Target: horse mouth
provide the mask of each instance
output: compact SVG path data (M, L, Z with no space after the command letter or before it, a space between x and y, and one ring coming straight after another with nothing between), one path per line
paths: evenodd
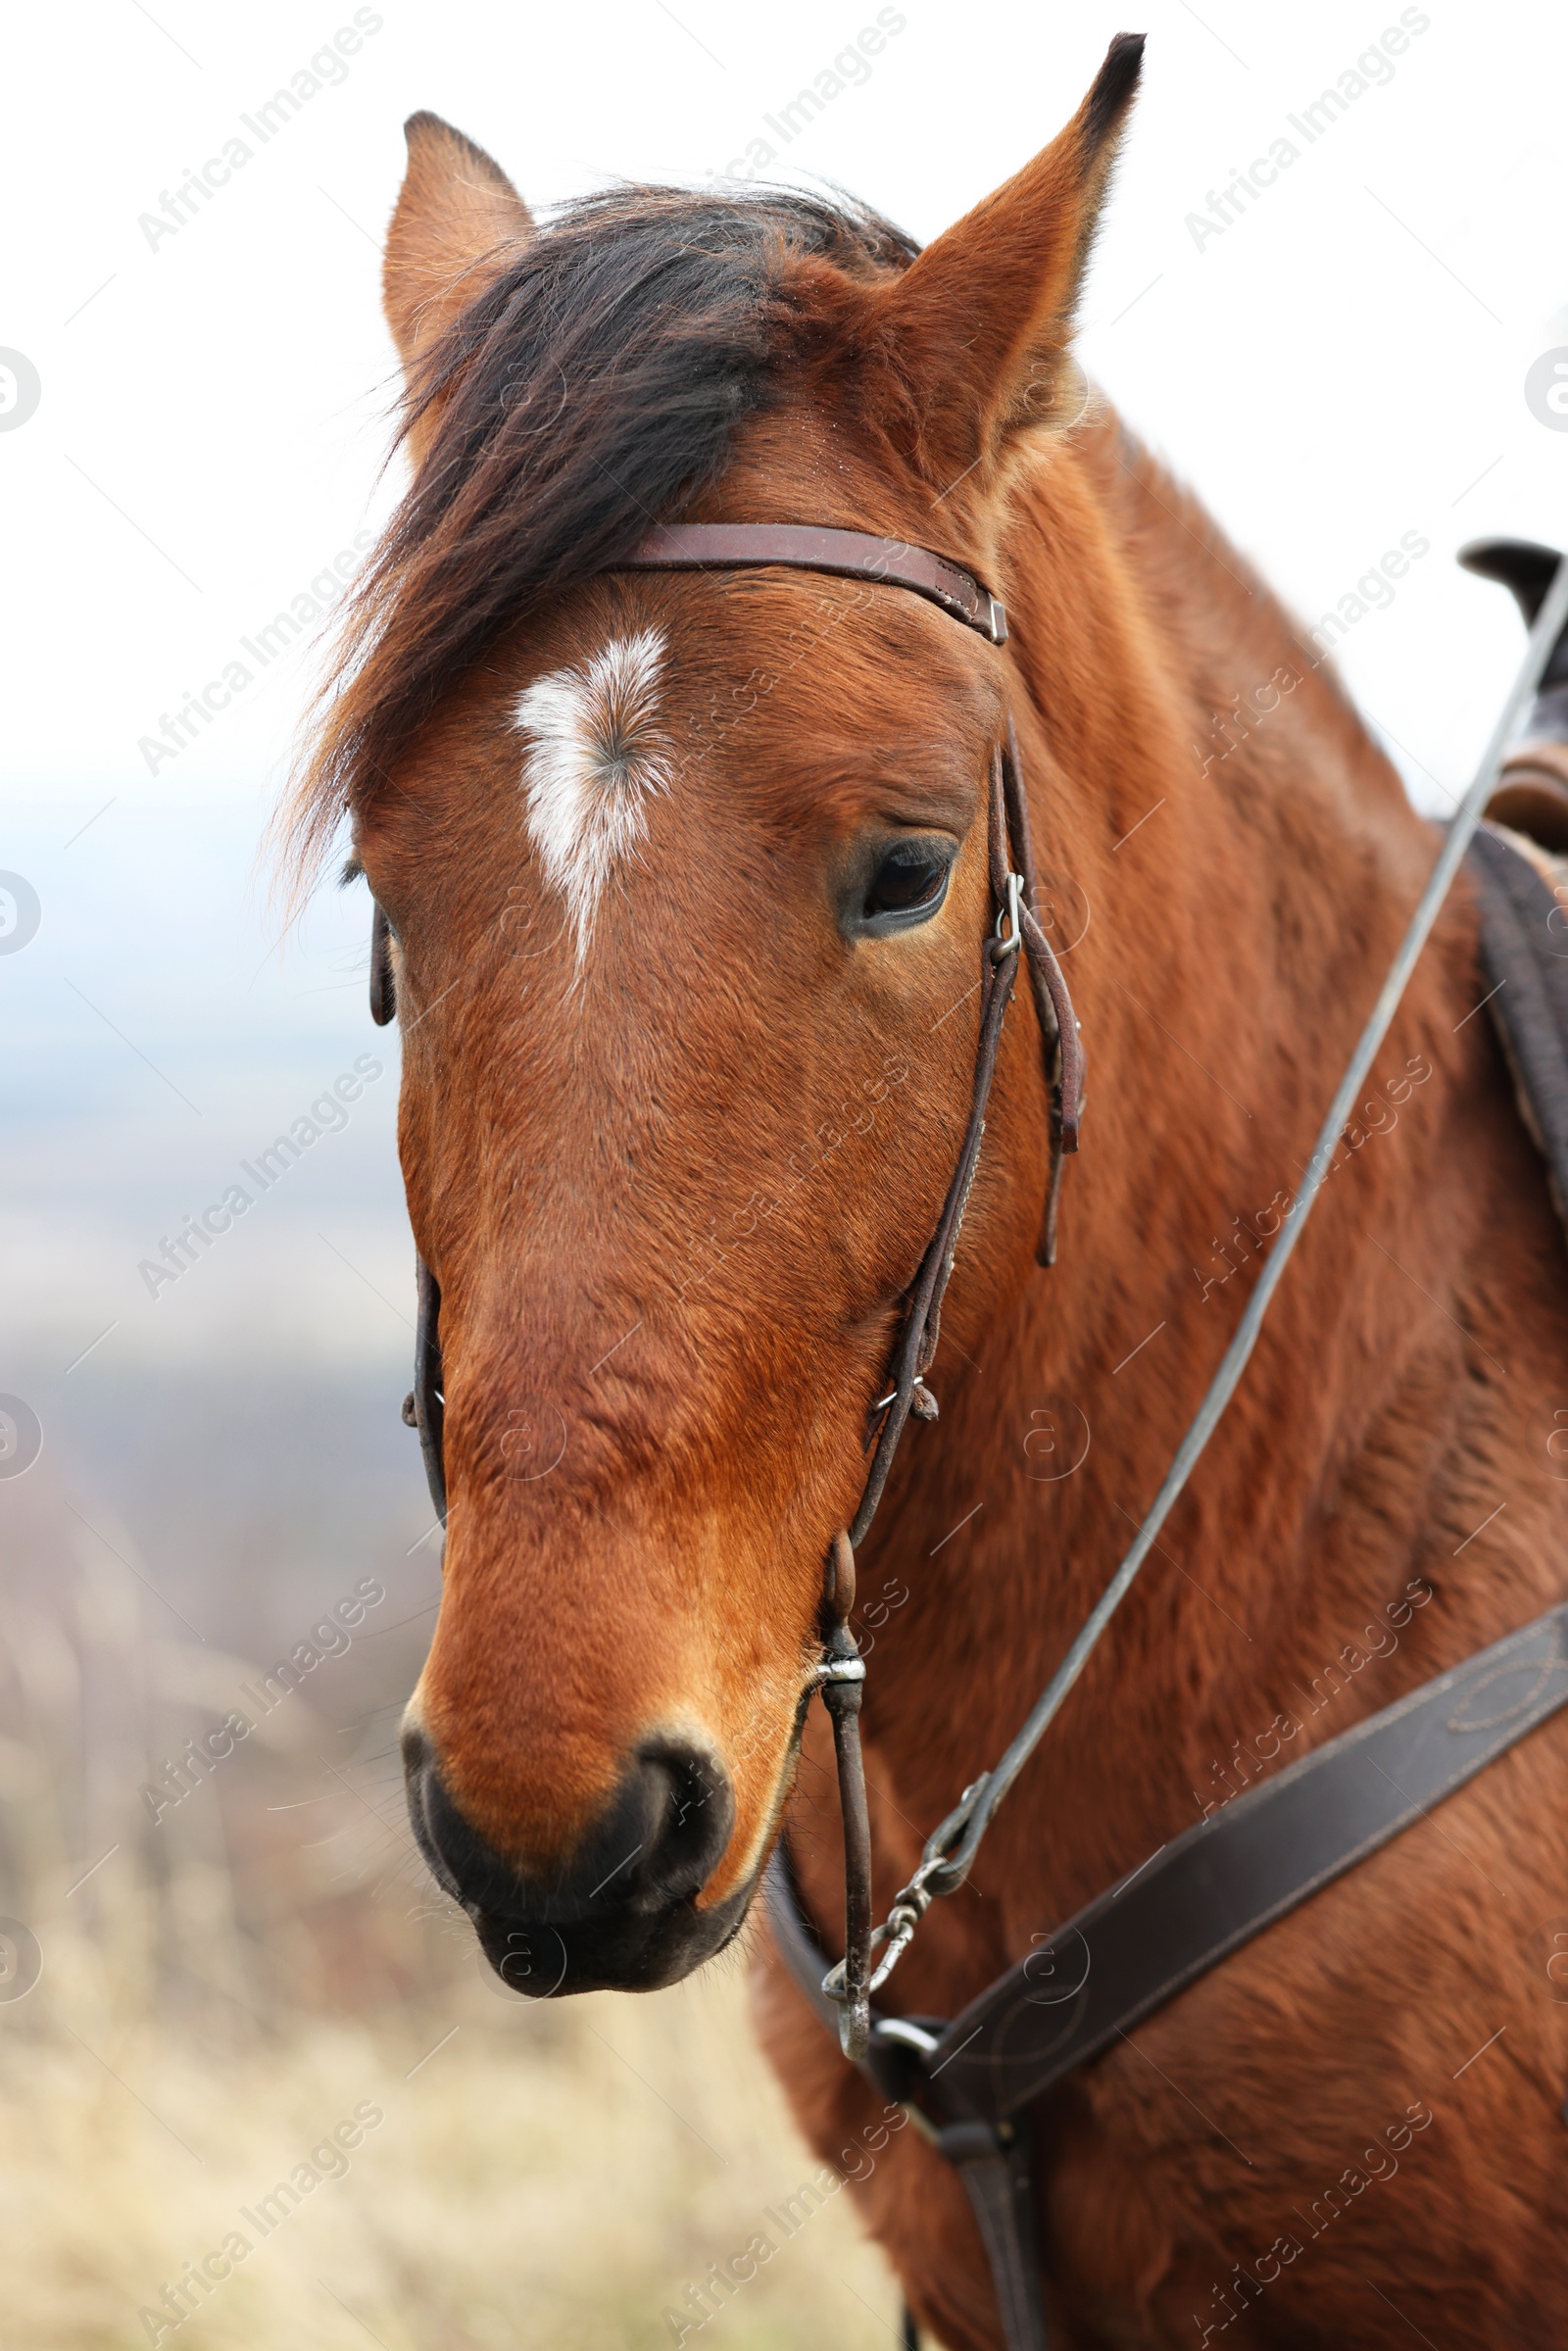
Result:
M485 1957L507 1987L528 1998L547 1998L596 1990L653 1991L676 1983L717 1955L734 1939L746 1917L759 1879L754 1878L719 1903L700 1911L692 1900L680 1902L652 1917L624 1913L557 1926L534 1914L485 1910L474 1904L464 1904Z
M724 1949L740 1930L760 1878L760 1863L720 1899L705 1903L701 1897L730 1841L735 1810L727 1777L713 1779L710 1760L670 1739L651 1739L641 1744L616 1799L565 1863L535 1877L500 1854L456 1805L423 1731L411 1722L404 1736L408 1803L415 1837L433 1878L472 1923L482 1951L507 1987L526 1997L544 1998L599 1989L653 1990L677 1982ZM705 1789L699 1804L690 1793L698 1784Z

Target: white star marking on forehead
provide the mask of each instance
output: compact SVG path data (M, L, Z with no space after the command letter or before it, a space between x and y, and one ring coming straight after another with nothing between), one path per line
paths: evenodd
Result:
M531 738L523 768L528 829L548 881L566 901L580 962L589 943L600 899L614 868L647 835L646 802L651 795L669 790L671 747L661 723L658 691L667 653L662 630L647 629L612 641L590 661L551 672L532 683L517 699L514 723Z

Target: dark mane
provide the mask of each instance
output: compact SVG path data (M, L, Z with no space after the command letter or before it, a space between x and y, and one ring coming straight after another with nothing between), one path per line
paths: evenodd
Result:
M318 731L290 821L294 849L308 865L344 814L364 806L419 727L504 626L614 562L723 469L736 421L778 397L792 359L809 347L809 320L789 283L792 264L817 257L858 277L907 266L918 248L897 228L861 208L791 191L720 194L633 185L574 202L471 304L433 349L405 401L400 437L433 409L440 415L433 446L354 592Z

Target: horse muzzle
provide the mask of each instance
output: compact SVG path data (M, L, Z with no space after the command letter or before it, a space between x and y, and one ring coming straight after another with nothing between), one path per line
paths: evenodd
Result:
M446 1786L434 1747L422 1728L411 1722L403 1733L403 1751L411 1821L418 1846L439 1886L467 1912L488 1960L511 1988L536 1998L595 1989L649 1990L676 1982L725 1946L744 1919L754 1886L748 1882L717 1903L700 1908L698 1899L731 1840L736 1807L729 1777L716 1756L676 1736L650 1735L641 1741L606 1806L573 1847L534 1867L503 1857L464 1814Z

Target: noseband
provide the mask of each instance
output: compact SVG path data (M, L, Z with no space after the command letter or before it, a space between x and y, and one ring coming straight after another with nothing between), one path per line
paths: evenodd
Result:
M980 944L978 1043L967 1126L937 1224L913 1282L886 1392L871 1408L868 1477L853 1521L830 1543L824 1585L826 1653L814 1676L833 1723L846 1854L846 1957L828 1986L840 2007L840 2035L847 2056L860 2058L868 2045L873 1937L870 1837L858 1727L865 1668L850 1624L856 1593L855 1555L872 1522L908 1418L936 1419L938 1403L924 1381L937 1353L942 1306L978 1160L1002 1033L1021 955L1026 963L1041 1039L1049 1105L1049 1168L1036 1252L1041 1266L1054 1262L1056 1217L1064 1156L1077 1149L1084 1070L1082 1045L1064 978L1043 927L1030 827L1015 728L1009 714L1004 737L992 749L987 798L989 894L992 919ZM615 570L796 568L901 588L920 596L999 648L1007 640L1004 608L973 574L945 557L906 542L841 529L790 524L721 523L658 527ZM417 1429L432 1499L443 1524L446 1516L438 1284L421 1261L415 1387L404 1406L404 1420ZM379 1025L393 1018L395 1002L388 924L377 907L372 932L370 1009ZM879 1939L892 1945L877 1980L887 1972L932 1897L922 1883L906 1889Z

